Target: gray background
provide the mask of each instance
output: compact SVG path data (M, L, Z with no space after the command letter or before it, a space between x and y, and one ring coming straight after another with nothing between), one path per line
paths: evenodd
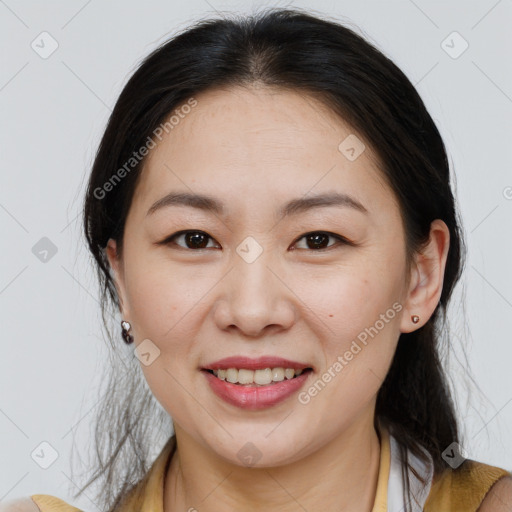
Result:
M0 78L2 186L0 193L0 219L3 251L0 272L0 307L2 318L2 353L0 359L0 439L2 458L0 473L0 501L37 493L53 494L70 501L76 480L72 473L71 448L74 441L83 459L90 452L89 431L91 418L98 401L98 375L105 356L101 332L97 288L80 229L80 212L85 183L99 139L115 100L138 62L162 41L195 20L224 11L246 12L266 6L301 6L347 23L389 55L414 83L443 135L457 178L455 191L463 218L469 252L465 274L456 291L450 313L454 351L449 363L464 431L463 445L471 458L512 469L512 390L510 375L512 339L508 322L512 315L512 225L511 118L512 107L511 38L512 4L511 0L453 1L400 0L392 1L249 2L192 0L186 4L168 1L132 2L90 0L39 2L0 0L0 37L2 52ZM467 353L472 374L481 391L469 384L462 347ZM91 511L98 509L88 497L82 497L73 504ZM59 456L46 470L40 466L51 463L52 448ZM54 39L59 47L44 59L51 46Z

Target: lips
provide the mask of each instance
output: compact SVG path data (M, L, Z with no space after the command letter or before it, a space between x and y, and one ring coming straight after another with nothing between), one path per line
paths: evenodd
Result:
M200 368L205 377L210 388L213 393L227 403L243 409L256 410L267 408L282 402L300 390L313 372L313 368L310 364L272 356L264 356L257 358L251 358L243 356L232 356L214 362ZM269 368L285 368L304 371L292 378L266 385L249 384L245 385L236 384L221 379L214 375L213 371L233 369L262 370Z

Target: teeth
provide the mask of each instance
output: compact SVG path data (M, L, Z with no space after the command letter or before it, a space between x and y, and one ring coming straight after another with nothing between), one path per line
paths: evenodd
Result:
M276 368L272 369L272 380L275 382L283 381L285 377L285 370L282 368Z
M238 370L236 369L231 368L226 371L226 380L229 382L233 383L237 383L238 381Z
M254 371L245 369L241 369L237 371L238 375L238 383L243 384L250 384L254 382Z
M267 385L269 384L273 381L272 370L273 369L267 368L266 369L254 371L254 377L253 382L260 385ZM245 370L239 370L239 381L240 379L240 373Z
M227 382L243 385L268 385L274 382L279 382L287 379L291 379L299 375L304 371L301 369L297 370L290 368L275 367L277 368L269 368L254 370L230 368L226 370L226 369L213 370L213 372L219 379L229 381Z

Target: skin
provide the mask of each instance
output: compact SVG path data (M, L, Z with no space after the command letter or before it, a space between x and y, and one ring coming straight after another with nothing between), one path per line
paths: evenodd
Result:
M428 321L440 298L450 234L442 220L432 222L429 245L415 256L410 273L406 273L405 240L398 204L377 166L378 162L369 145L355 161L349 161L337 147L354 130L315 98L295 92L252 86L208 91L196 96L198 103L148 155L128 214L122 256L113 239L106 247L121 303L122 317L130 322L136 345L148 338L161 352L151 365L141 367L153 393L173 419L178 447L165 478L164 512L182 511L194 507L199 511L276 510L370 511L374 502L379 466L380 439L373 425L376 395L390 366L400 333L413 331ZM267 409L249 412L226 403L212 393L200 366L233 355L275 355L306 363L315 369L302 389L306 389L349 349L352 341L397 302L403 307L308 404L300 404L296 395ZM323 207L279 219L277 209L288 200L330 191L349 194L366 206L367 214L346 206ZM225 203L225 215L212 214L187 206L171 206L146 215L152 204L171 191L205 193ZM193 249L182 235L166 244L156 244L180 230L204 231L208 249ZM262 246L263 253L250 265L235 250L250 235ZM348 238L353 246L330 237L321 242L331 247L321 252L303 236L320 230ZM249 441L262 453L254 467L246 467L236 454ZM420 321L414 325L410 315L419 315Z

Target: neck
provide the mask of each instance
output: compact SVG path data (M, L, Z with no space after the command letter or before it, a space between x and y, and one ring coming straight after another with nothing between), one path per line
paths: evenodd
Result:
M284 512L302 510L370 512L374 502L379 470L380 452L380 442L373 425L373 418L367 418L353 424L319 450L295 463L271 468L249 468L230 463L200 445L175 424L177 447L165 477L164 496L164 512L173 512L186 510L208 512L246 510L279 510Z

